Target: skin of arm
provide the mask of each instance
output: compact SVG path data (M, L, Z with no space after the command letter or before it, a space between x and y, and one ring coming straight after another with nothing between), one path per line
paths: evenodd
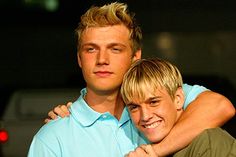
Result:
M210 91L205 91L198 96L195 100L190 103L168 135L159 143L153 144L152 145L158 157L165 156L172 154L182 149L188 145L191 141L205 129L217 127L221 126L225 123L235 115L235 109L232 103L224 96L214 92Z

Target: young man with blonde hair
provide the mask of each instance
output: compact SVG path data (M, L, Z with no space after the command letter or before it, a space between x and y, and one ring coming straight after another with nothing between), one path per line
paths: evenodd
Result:
M183 88L183 83L181 74L177 67L167 61L157 58L145 59L139 60L133 64L126 74L125 74L121 88L121 95L129 111L132 120L135 125L145 136L151 143L160 143L169 133L174 126L181 118L185 98ZM204 131L199 135L185 148L173 154L174 157L184 157L182 156L191 157L210 157L212 156L217 157L236 156L236 140L225 131L220 128L215 128L213 129L208 129ZM148 155L154 157L156 157L155 151L149 145L143 145L131 152L126 157L143 156Z
M81 17L81 21L76 31L78 41L77 52L78 63L82 70L83 75L86 82L86 88L81 90L81 96L71 106L70 110L71 114L67 117L52 121L42 127L33 139L28 156L31 157L53 156L74 157L80 156L87 157L92 157L96 156L103 157L121 157L133 150L140 145L148 143L147 139L137 130L130 119L129 114L120 94L120 89L124 75L128 70L133 62L141 58L141 45L142 35L140 27L136 24L133 16L127 11L127 5L115 2L101 7L93 6ZM213 92L207 91L204 87L198 86L190 86L186 85L184 90L188 93L185 102L188 106L181 122L177 123L169 135L163 143L158 145L156 152L160 156L172 153L184 147L197 135L204 129L221 125L231 118L235 114L232 111L233 106L228 99L221 95ZM200 112L209 110L207 114L203 114L199 117ZM170 141L175 138L175 142ZM190 121L193 125L189 126Z

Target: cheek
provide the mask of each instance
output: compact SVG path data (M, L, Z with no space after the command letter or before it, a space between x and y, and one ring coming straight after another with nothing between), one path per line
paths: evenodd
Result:
M122 74L125 74L128 70L130 67L132 63L130 59L129 60L125 60L119 59L121 60L117 60L112 63L117 65L114 67L118 67L116 68L120 71L122 71Z
M87 68L92 67L90 66L94 65L94 61L95 63L94 58L91 54L91 56L83 56L79 58L81 59L78 59L78 61L80 65L80 67Z
M90 75L92 71L93 67L94 64L92 60L87 57L85 58L86 57L82 58L81 57L80 63L80 67L83 73L83 76L86 77Z
M169 125L174 125L175 121L176 121L177 113L176 109L174 107L170 107L166 109L164 113L167 121L169 121L167 122L171 124Z
M140 119L140 116L138 112L134 112L136 113L130 113L131 118L135 125L139 123Z
M130 65L132 62L132 58L130 54L131 53L125 52L124 52L120 54L112 54L111 53L110 58L112 62L120 65L121 66Z

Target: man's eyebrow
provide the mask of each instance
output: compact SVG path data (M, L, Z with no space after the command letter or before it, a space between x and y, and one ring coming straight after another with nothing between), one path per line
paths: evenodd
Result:
M111 43L107 45L110 47L115 46L117 46L127 47L125 44L121 43Z
M146 103L157 99L161 99L163 97L159 96L152 96L154 97L150 97L144 100L145 101L142 101ZM127 106L134 105L139 105L139 104L134 102L130 102L126 104Z
M97 44L93 43L89 43L91 42L87 43L82 43L81 45L82 47L87 46L97 46Z
M121 43L110 43L106 46L108 47L119 46L126 48L124 47L127 47L125 44ZM89 46L100 47L98 45L92 42L87 42L89 43L83 43L82 42L81 47Z
M129 102L129 103L125 105L129 106L134 105L139 105L137 103Z
M149 97L149 98L145 100L145 102L149 102L157 99L161 99L161 96L152 96L154 97Z

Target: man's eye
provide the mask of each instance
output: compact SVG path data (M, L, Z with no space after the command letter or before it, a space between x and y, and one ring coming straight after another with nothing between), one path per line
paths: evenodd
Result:
M95 52L95 48L89 47L90 48L86 48L87 53L88 52L92 52L90 53Z
M112 47L112 52L118 53L122 51L122 50L123 49L119 48L114 47L113 49Z
M150 104L154 104L158 101L150 101Z
M139 107L136 105L129 105L128 108L130 111L134 111Z
M154 106L158 105L160 101L158 100L154 100L150 101L150 103L153 107Z

